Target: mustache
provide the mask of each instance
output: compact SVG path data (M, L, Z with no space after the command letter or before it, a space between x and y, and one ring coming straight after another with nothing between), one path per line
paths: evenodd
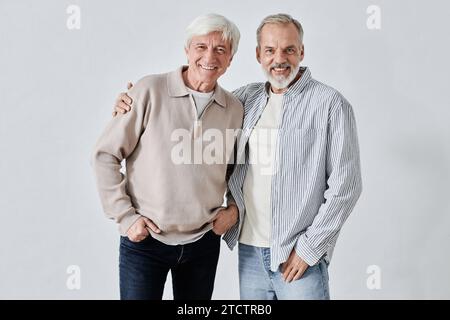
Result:
M292 68L291 64L287 63L275 63L270 66L271 69L278 68L289 68L293 69Z

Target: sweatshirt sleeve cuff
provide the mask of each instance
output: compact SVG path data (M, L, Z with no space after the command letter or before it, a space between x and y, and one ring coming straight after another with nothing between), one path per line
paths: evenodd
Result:
M296 245L295 250L298 256L304 260L309 266L313 266L318 263L322 256L322 255L318 254L309 244L305 234L303 233L298 240Z
M121 236L127 236L127 232L129 229L136 221L138 219L142 216L141 215L136 213L134 211L129 213L128 213L120 220L119 225L119 231Z

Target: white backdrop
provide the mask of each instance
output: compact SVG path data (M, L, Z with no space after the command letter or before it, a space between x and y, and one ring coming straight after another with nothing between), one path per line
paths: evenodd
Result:
M147 74L170 71L186 61L183 51L184 29L197 15L212 12L223 14L237 24L242 34L240 47L227 74L220 81L223 87L231 90L246 83L265 80L255 57L255 30L265 15L282 12L289 13L301 21L305 30L305 65L310 67L313 77L338 89L353 105L358 125L364 189L358 204L342 230L330 268L330 286L333 299L411 299L450 298L450 275L448 271L450 246L450 213L448 183L450 179L449 72L448 15L450 4L446 1L316 0L252 1L136 1L62 1L0 0L0 144L2 155L0 162L1 185L0 200L0 299L118 299L118 253L119 237L115 225L103 216L89 160L94 143L110 118L115 96L125 89L127 81L134 81ZM215 288L214 299L238 299L237 251L231 253L223 242ZM79 8L79 30L74 18ZM169 284L164 297L171 298Z

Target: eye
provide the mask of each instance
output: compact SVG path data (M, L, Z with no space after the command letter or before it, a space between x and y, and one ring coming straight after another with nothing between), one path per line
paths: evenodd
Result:
M293 48L289 48L285 51L289 54L291 54L295 53L295 49Z
M265 48L265 53L268 54L272 54L273 53L273 49L271 48L267 48L266 50Z
M217 52L220 54L223 54L227 51L223 48L217 48Z

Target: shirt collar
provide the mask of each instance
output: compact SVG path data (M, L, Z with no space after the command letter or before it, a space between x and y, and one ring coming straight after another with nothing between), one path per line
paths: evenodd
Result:
M300 67L300 72L303 72L302 73L301 77L284 92L284 95L289 96L296 95L300 93L312 78L310 70L308 67ZM268 98L269 96L269 92L271 86L268 80L265 84L265 93Z
M172 97L181 97L189 95L189 92L185 84L182 76L182 72L187 69L187 66L181 66L181 67L169 73L167 79L168 94ZM225 91L220 87L218 83L217 83L214 90L213 98L217 104L224 108L227 106L226 101L227 101Z

